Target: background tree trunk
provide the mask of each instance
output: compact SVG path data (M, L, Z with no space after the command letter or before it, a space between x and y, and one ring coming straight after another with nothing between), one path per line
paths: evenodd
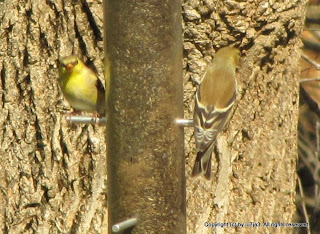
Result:
M216 155L213 167L215 176L211 181L207 181L203 178L190 178L187 182L187 221L189 233L231 233L238 232L245 233L252 232L267 233L276 231L280 233L292 233L292 228L285 227L281 228L263 227L264 222L275 223L293 223L296 177L298 104L299 86L298 82L300 70L299 62L301 45L300 36L304 22L305 2L275 2L272 6L269 1L252 2L218 1L186 1L184 6L185 50L185 65L186 69L185 84L185 97L186 111L185 116L192 118L194 102L193 98L195 91L194 84L199 81L214 53L212 48L217 49L233 43L241 49L242 57L238 71L238 91L237 106L230 124L228 130L218 136ZM187 169L186 174L189 178L196 153L194 148L193 129L186 130L187 152ZM205 227L205 222L216 224L220 223L229 225L225 228L217 227ZM249 226L247 227L230 227L232 222ZM261 226L253 229L253 225Z
M106 178L104 127L74 126L66 124L65 116L70 110L58 87L57 80L57 58L76 53L99 74L99 78L103 77L102 1L71 1L67 0L25 1L0 1L0 59L1 97L0 128L1 156L0 169L1 191L0 195L2 232L16 233L47 232L102 233L107 231ZM289 1L271 3L265 0L259 3L227 1L185 1L183 11L185 36L185 118L191 118L193 112L195 87L217 49L232 43L239 45L243 55L238 74L239 94L234 116L227 131L219 135L216 159L214 163L214 178L208 182L203 177L189 178L195 157L193 129L186 129L187 181L187 213L188 233L202 233L247 231L272 232L273 228L229 228L231 222L259 222L262 227L264 222L291 222L295 209L294 202L296 178L295 168L297 151L298 85L300 49L300 35L304 20L304 1L293 3ZM205 222L218 223L230 223L226 229L204 227ZM291 228L278 228L279 232L292 232Z

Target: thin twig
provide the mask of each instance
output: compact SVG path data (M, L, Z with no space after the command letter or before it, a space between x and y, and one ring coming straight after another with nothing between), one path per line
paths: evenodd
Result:
M320 31L320 29L318 28L310 28L306 27L308 28L304 28L304 31Z
M320 64L315 61L306 55L304 54L301 55L303 59L304 59L311 64L318 70L320 70Z
M300 83L314 81L320 81L320 77L315 77L313 78L303 78L299 80Z
M304 199L304 195L302 186L301 181L299 176L298 178L298 183L301 199L302 197L301 202L301 204L305 219L305 221L309 224L307 228L308 232L308 234L311 234L310 229L310 224L307 212L305 203Z
M312 223L314 218L315 219L316 219L316 215L318 208L319 199L320 197L318 183L315 183L314 191L315 197L314 207L313 214L311 217ZM316 127L315 125L316 133L316 154L317 160L319 155L320 150L319 139L319 121L316 121ZM316 169L313 176L315 181L319 182L318 179L319 178L318 175L319 164L317 164Z
M320 110L318 105L316 101L313 100L313 99L308 93L301 85L300 88L300 93L301 95L307 103L309 105L310 109L311 110L316 113L319 118L320 118Z
M307 39L302 39L303 45L304 43L304 48L308 49L309 50L316 51L320 51L320 44L317 42L312 41ZM316 37L315 35L314 37Z

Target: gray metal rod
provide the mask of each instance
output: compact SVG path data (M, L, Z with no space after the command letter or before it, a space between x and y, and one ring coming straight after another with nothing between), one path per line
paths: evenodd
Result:
M184 136L183 127L176 123L176 119L183 119L183 89L182 66L182 34L181 1L177 0L164 1L152 0L137 0L133 1L121 0L105 0L104 4L105 40L105 74L107 86L107 100L108 120L106 130L108 178L108 219L109 233L112 233L112 225L120 222L128 217L139 217L139 222L129 233L186 233L186 206Z
M194 119L176 119L176 124L183 127L192 127L194 125L193 120Z
M139 221L135 218L131 218L131 219L126 220L122 222L115 224L112 226L112 231L115 233L121 232L131 227L135 226L138 222Z
M107 121L107 118L105 117L100 118L89 116L66 116L66 121L70 123L79 124L91 124L106 125Z

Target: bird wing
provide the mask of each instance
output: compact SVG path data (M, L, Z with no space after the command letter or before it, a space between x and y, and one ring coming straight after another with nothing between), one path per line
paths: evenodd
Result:
M197 90L196 97L196 104L194 116L195 132L196 145L198 151L205 151L216 139L218 133L223 129L226 122L228 122L232 109L236 95L234 94L230 100L225 108L217 108L212 105L205 106L201 104L201 100L199 99L200 93L200 89Z

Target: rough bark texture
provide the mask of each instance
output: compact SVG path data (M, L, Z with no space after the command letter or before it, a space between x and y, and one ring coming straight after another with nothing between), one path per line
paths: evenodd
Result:
M184 5L185 55L186 74L185 79L185 92L186 116L191 118L193 111L193 104L194 86L200 79L206 66L210 62L215 50L231 43L240 47L243 54L238 72L238 91L237 106L228 129L218 137L216 155L213 168L215 176L211 181L207 181L203 178L189 178L187 182L187 220L189 233L243 233L256 232L267 233L272 232L291 233L293 228L287 227L280 228L268 227L263 227L264 222L275 223L288 223L293 222L296 176L297 142L298 94L299 63L301 42L300 36L304 20L304 2L278 1L272 4L268 1L257 2L253 1L186 1ZM195 152L192 135L194 131L186 131L187 173L188 178L195 159ZM205 227L205 222L212 223L224 223L228 227ZM230 227L232 222L249 226L247 227Z
M41 0L23 1L0 1L0 70L1 86L0 137L1 149L0 178L1 182L0 213L1 232L18 233L70 233L102 233L107 230L105 152L104 129L100 127L68 125L64 118L69 109L58 88L56 62L59 57L77 53L102 77L103 72L102 11L102 1ZM239 45L243 54L238 74L239 91L238 104L228 130L219 136L217 155L213 169L216 176L210 182L202 178L189 178L195 157L193 129L186 129L187 177L187 213L188 233L276 232L291 233L291 228L230 228L230 222L260 222L261 227L266 222L290 222L295 209L294 203L296 176L295 171L297 151L296 147L298 107L298 63L300 55L300 34L304 19L304 1L202 1L192 0L185 1L183 11L185 36L185 108L186 118L192 118L195 85L213 56L215 50L233 42ZM204 222L229 223L229 228L209 228L204 226Z
M39 233L89 233L101 232L106 229L107 220L106 211L106 177L104 129L100 127L68 125L65 120L66 113L70 111L69 106L64 100L57 84L57 59L62 56L77 54L96 67L100 76L102 76L103 41L101 36L102 20L102 1L34 1L21 1L0 1L0 36L1 105L0 120L1 163L0 168L1 190L0 196L1 206L0 221L3 233L32 233L34 229Z

